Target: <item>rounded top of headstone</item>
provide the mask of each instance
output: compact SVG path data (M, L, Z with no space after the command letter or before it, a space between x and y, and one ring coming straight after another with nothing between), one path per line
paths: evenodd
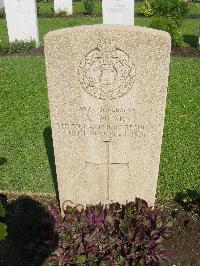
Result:
M170 35L168 32L150 28L144 27L135 26L129 25L110 25L96 24L94 25L86 25L70 27L56 30L48 32L44 37L44 40L45 42L49 40L54 36L67 34L80 31L98 31L100 30L105 31L109 30L110 31L120 31L124 32L125 31L129 31L142 34L148 34L152 36L159 36L168 39L170 43L171 39Z

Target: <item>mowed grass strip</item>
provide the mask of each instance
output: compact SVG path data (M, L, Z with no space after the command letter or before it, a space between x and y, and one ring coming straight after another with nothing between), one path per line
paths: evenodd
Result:
M164 133L161 158L158 187L157 193L159 198L167 198L175 195L180 192L192 191L196 193L200 193L200 124L200 99L199 95L200 87L200 77L199 73L200 65L200 58L182 58L176 57L172 59L170 67L170 73L166 112Z
M54 192L54 184L46 150L46 146L49 146L48 153L50 154L51 147L50 130L50 124L44 61L43 57L14 57L0 57L0 119L1 123L0 130L0 190L6 190L22 192ZM174 57L171 61L166 115L158 187L158 198L169 198L175 196L178 192L182 192L187 189L196 191L200 193L200 178L199 174L200 164L199 152L200 112L199 103L200 105L199 91L200 77L199 73L200 65L200 60L197 58L184 58ZM50 158L52 163L53 157Z
M65 18L67 19L59 18L41 18L40 17L39 22L40 44L43 45L43 41L44 35L50 31L56 30L57 29L75 26L85 25L89 25L98 24L102 23L102 18L100 17L72 17L70 18ZM184 46L195 47L197 46L199 25L199 19L186 19L183 23L183 29L182 29L184 37ZM0 20L0 50L4 47L8 46L8 37L6 23L5 19L1 19L3 20ZM135 20L135 25L138 26L142 26L149 27L149 26L151 22L152 18L146 18L136 17Z
M49 126L49 116L45 72L44 59L40 57L6 57L0 59L0 122L0 163L0 190L43 192L48 192L54 189L50 170L45 149L45 142L43 136L45 128Z
M53 12L53 3L47 3L41 2L38 4L39 8L39 13L42 14L52 14ZM189 3L189 8L190 10L189 15L196 16L200 16L200 3ZM82 0L81 2L77 2L73 3L73 13L76 14L82 13L85 12L84 6ZM102 3L100 2L96 2L94 6L94 14L101 15L102 13ZM139 13L139 11L140 7L144 4L141 2L135 2L135 7L134 7L136 17Z
M39 14L52 14L53 12L53 7L54 9L53 3L47 3L41 2L38 4L39 10ZM85 10L82 0L81 2L74 2L73 5L73 14L82 14L86 11ZM101 15L102 13L102 3L100 2L95 2L94 7L94 11L93 9L94 15ZM135 5L134 10L135 8L135 13L137 16L140 6L144 3L139 2L136 2Z

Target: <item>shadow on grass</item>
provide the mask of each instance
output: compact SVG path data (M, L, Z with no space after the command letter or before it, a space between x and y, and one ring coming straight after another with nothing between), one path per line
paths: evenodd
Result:
M7 214L4 222L8 225L8 238L4 241L0 242L0 265L8 266L15 265L36 265L38 266L43 264L46 258L56 249L58 242L58 236L54 232L53 228L54 226L53 221L48 213L44 207L39 202L32 199L27 196L17 198L16 200L12 200L11 202L7 202L6 196L0 194L0 198L6 208Z
M7 161L8 160L4 157L0 157L0 166L6 163Z
M59 196L58 187L56 171L55 161L54 152L53 144L52 135L51 127L47 127L46 129L45 127L43 134L46 150L47 155L49 163L50 169L51 169L51 173L53 180L54 186L56 193L56 198L59 203Z
M196 192L198 191L190 190L185 191L187 192L181 192L176 194L175 199L184 209L184 210L188 212L192 212L196 214L200 215L200 193Z
M183 35L184 41L185 42L187 43L192 47L196 48L197 46L198 40L198 36L196 35Z

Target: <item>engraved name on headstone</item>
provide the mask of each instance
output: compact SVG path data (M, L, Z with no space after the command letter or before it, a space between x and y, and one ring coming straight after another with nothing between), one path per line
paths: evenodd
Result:
M134 25L134 0L102 0L103 21L103 24L109 24L128 25Z
M71 15L73 12L73 5L72 0L54 0L54 9L55 13L64 12L65 12L69 15Z
M38 44L39 46L38 24L37 18L37 14L36 1L34 0L6 0L4 1L5 7L7 26L8 30L9 42L20 41L24 41L26 42L31 41L35 41L37 46Z
M134 200L136 196L147 200L150 205L154 204L159 166L164 118L170 55L170 37L168 33L151 29L129 26L94 25L70 28L48 33L45 38L45 50L47 77L52 130L60 200L63 208L70 202L81 205L114 202L124 203Z

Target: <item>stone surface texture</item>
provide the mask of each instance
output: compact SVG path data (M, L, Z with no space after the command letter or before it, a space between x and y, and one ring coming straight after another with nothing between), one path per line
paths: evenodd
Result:
M134 0L102 0L103 21L103 24L109 24L128 25L134 25Z
M71 202L82 205L115 202L125 203L139 197L145 199L150 205L154 205L157 184L163 129L169 69L171 42L169 34L165 32L141 27L108 25L94 25L69 28L50 32L45 36L45 51L51 121L58 185L61 204L63 208Z
M7 26L8 30L9 42L19 41L23 41L27 42L32 40L36 42L37 45L39 45L38 23L37 18L37 14L36 1L34 0L4 0L5 9L6 15Z
M54 0L54 11L57 13L61 12L65 12L69 15L71 15L73 12L73 7L72 0Z

